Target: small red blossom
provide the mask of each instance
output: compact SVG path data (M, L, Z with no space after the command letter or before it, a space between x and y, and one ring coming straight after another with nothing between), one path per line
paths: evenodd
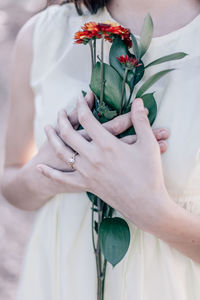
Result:
M136 68L142 65L142 64L137 61L139 60L134 57L131 57L127 55L123 55L119 57L117 57L117 60L127 68L131 69Z

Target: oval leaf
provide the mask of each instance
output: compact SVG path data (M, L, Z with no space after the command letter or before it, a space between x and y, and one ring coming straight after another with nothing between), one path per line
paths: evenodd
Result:
M117 38L113 41L110 51L109 59L110 63L110 64L121 76L122 77L124 76L125 70L122 65L117 59L117 57L124 55L124 56L128 54L128 49L124 42L121 39Z
M115 69L110 66L109 65L104 63L104 77L105 81L104 90L104 102L111 108L117 111L118 113L120 110L121 105L122 85L123 81L119 74L115 71ZM91 89L98 98L100 98L101 86L101 66L100 62L97 62L93 69L91 81L90 86Z
M139 59L140 52L139 49L137 40L135 36L131 33L131 38L132 42L133 52L137 59Z
M167 70L161 71L151 76L141 87L137 93L136 98L140 98L150 87L163 77L170 72L174 71L176 69L169 69Z
M150 125L152 126L156 118L157 114L157 104L154 97L154 93L148 93L150 94L146 94L141 97L143 99L144 105L149 111L148 117L149 119ZM125 132L121 135L120 136L120 137L129 136L127 135L132 135L136 134L135 129L132 127Z
M99 232L100 246L103 254L106 260L111 263L113 267L115 266L123 259L127 252L129 247L130 241L130 232L129 227L125 220L124 220L120 218L117 217L113 218L108 218L104 219L100 226Z
M146 68L156 65L170 61L178 60L182 59L186 56L189 54L187 54L182 52L178 52L178 53L171 54L160 58L152 62L145 67Z
M157 104L154 97L154 93L148 93L150 94L146 94L141 97L143 99L144 105L149 111L149 115L148 116L151 127L154 122L156 118L157 114Z
M148 14L145 19L144 22L144 23L140 37L139 53L139 58L141 59L147 51L149 47L152 40L154 27L152 18L150 14Z

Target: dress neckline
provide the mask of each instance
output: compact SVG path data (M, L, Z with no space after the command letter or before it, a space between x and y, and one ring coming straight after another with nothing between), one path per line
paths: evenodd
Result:
M159 36L153 37L152 42L155 42L172 39L177 37L178 35L189 31L194 27L196 27L196 24L200 23L200 14L197 15L197 16L188 23L180 28L166 34ZM103 9L107 19L110 19L108 20L116 23L120 23L114 19L108 9L106 5L105 6ZM138 39L141 38L137 35L134 36ZM124 25L122 24L121 24L122 26Z

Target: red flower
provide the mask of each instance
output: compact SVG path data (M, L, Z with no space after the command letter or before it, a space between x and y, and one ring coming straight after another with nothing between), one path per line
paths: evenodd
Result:
M118 36L126 43L128 47L132 47L132 42L130 38L130 31L127 29L116 23L108 23L110 22L104 23L100 23L91 22L84 24L81 29L83 30L77 32L75 35L74 40L75 38L75 43L80 44L86 44L92 39L99 39L103 37L103 35L106 41L112 42L114 37Z
M127 55L123 55L119 57L117 57L117 60L127 68L129 69L133 69L138 67L142 65L142 64L137 61L139 60L134 57L130 57Z
M109 23L99 23L100 31L105 35L105 39L110 42L112 42L113 38L117 36L118 36L126 43L128 47L130 47L132 46L132 42L130 38L130 30L125 28L120 25L116 23L111 23L107 22Z
M89 31L80 31L76 32L76 33L74 37L76 45L77 44L87 44L91 39L98 38L98 39L101 38L101 35L97 34L99 33L96 33Z

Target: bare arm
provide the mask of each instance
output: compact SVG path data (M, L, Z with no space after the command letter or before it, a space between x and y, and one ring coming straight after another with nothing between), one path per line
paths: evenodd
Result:
M38 16L35 16L24 26L17 37L13 53L12 72L10 86L10 110L6 142L6 156L4 172L1 182L2 187L2 191L6 199L13 205L26 210L33 210L40 207L56 194L62 191L58 185L52 183L50 179L46 179L37 172L35 167L38 162L45 161L56 167L61 169L65 168L64 163L57 159L55 153L50 145L46 142L37 154L36 146L34 140L33 128L34 118L34 95L29 83L32 60L32 43L34 27Z

